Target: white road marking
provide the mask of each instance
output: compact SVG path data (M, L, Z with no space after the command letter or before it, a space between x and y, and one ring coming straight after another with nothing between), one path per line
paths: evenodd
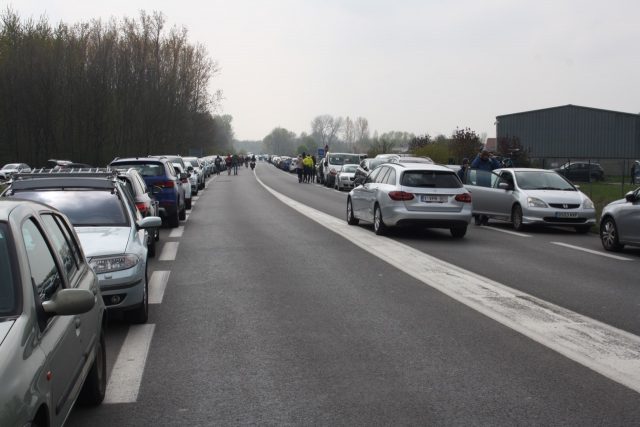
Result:
M172 261L176 259L179 243L180 242L165 242L161 253L158 259L160 261Z
M155 328L155 324L131 325L112 370L106 389L104 403L132 403L137 401L138 394L151 341Z
M148 300L149 304L162 304L163 297L168 281L170 275L170 271L154 271L151 276L149 283L149 291Z
M351 242L431 287L500 323L561 354L635 391L640 393L640 337L550 303L428 255L411 247L387 238L377 236L369 230L348 225L345 221L323 213L289 198L268 187L257 177L259 183L281 201L297 211L347 239Z
M521 237L531 237L531 235L526 234L509 230L505 230L505 229L483 226L482 229L491 230L500 232L504 233Z
M592 254L610 258L623 261L632 261L632 259L616 255L610 254L603 252L593 250L560 242L550 242L553 244L573 249L585 252Z
M180 238L183 234L184 230L184 226L182 225L172 229L169 235L169 238Z

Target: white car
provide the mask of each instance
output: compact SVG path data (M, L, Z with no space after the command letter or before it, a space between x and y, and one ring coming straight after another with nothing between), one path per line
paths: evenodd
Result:
M5 180L9 179L9 178L12 173L23 172L30 172L31 168L27 164L23 163L10 163L4 165L0 171L0 179Z
M344 164L341 170L337 173L335 181L334 188L340 191L343 189L350 189L354 187L355 174L358 167L357 164Z
M177 163L172 163L175 169L177 174L180 178L181 183L185 193L185 205L186 209L191 209L192 205L192 195L191 184L189 180L189 173L183 169L181 164Z

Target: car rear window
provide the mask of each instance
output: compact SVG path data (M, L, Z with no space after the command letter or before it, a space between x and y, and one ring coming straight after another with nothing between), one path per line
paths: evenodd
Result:
M0 223L0 317L13 316L17 314L18 308L18 301L17 284L14 278L14 273L10 255L10 247L8 235L8 228L6 223Z
M163 164L158 162L146 163L140 163L137 162L133 163L112 163L109 167L120 169L127 169L132 168L136 170L144 177L150 177L163 176L165 173L165 169Z
M73 226L128 226L129 222L123 204L117 194L110 191L98 190L39 190L37 191L19 191L14 193L12 197L26 199L41 202L56 208L68 216Z
M406 171L402 174L401 181L401 185L405 186L414 187L437 188L459 188L463 186L456 176L454 172L441 171L415 170L413 171Z

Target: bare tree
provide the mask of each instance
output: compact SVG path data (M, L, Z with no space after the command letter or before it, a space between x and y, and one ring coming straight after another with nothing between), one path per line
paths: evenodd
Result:
M339 117L334 118L332 115L322 115L315 118L311 122L312 134L320 146L323 147L331 146L337 139L337 137L343 125L343 119Z

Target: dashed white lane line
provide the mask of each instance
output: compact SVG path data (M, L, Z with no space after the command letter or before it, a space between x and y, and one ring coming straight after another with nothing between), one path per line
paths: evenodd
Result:
M171 238L181 238L184 232L184 227L185 226L181 225L176 228L172 229L168 237Z
M162 304L163 297L168 281L170 275L170 271L154 271L149 281L149 291L148 300L149 304Z
M576 246L560 242L550 242L553 244L585 252L592 254L623 261L632 261L632 259L616 255L606 253Z
M484 226L483 229L495 231L504 233L516 236L523 237L531 237L531 235L526 234L509 230L506 230L499 228L490 227Z
M563 355L568 358L640 393L640 337L571 311L443 261L394 240L380 237L365 229L347 225L346 221L328 215L289 198L268 187L256 176L259 183L281 201L297 211L347 239L351 242L431 287L496 321Z
M179 245L179 242L165 242L163 246L162 251L158 259L160 261L172 261L176 258Z
M155 324L145 324L141 325L131 325L111 373L106 389L104 403L132 403L137 401L138 394L151 341L155 328Z

